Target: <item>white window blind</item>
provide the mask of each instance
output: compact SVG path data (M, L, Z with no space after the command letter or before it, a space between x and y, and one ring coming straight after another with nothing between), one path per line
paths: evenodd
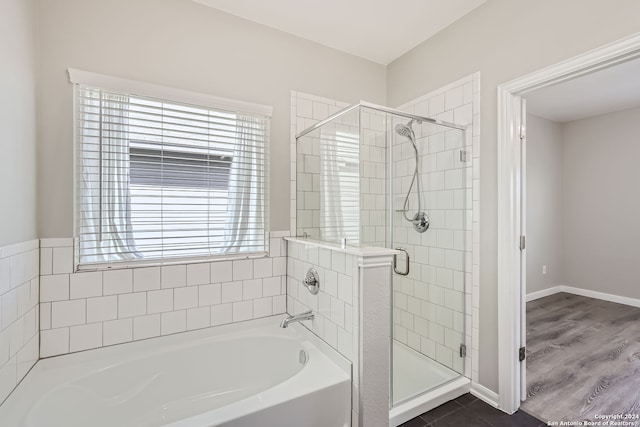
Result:
M268 252L267 223L267 183L269 116L201 106L75 84L76 152L76 236L79 268L143 261L163 263L217 256L247 256Z

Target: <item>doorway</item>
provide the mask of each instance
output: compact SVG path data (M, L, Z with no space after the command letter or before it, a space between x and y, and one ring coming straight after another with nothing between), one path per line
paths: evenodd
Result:
M526 193L522 190L526 180L525 162L526 156L526 108L523 98L534 91L634 60L640 57L640 38L639 34L515 80L498 87L498 280L499 364L501 368L499 375L499 404L502 409L510 413L515 412L526 397L526 359L520 360L526 344L526 236L523 232L526 228Z
M640 215L640 202L635 196L640 178L636 160L640 155L640 58L526 94L526 165L523 169L523 235L527 236L522 269L526 287L526 378L521 381L526 388L521 409L541 419L556 421L597 420L596 415L606 414L637 415L635 400L640 398L640 377L632 374L640 367L640 361L635 356L640 353L640 294L635 265L640 256L636 243L640 238L637 220Z

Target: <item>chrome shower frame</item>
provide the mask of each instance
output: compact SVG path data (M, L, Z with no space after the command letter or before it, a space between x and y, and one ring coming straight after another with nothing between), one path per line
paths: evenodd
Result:
M311 126L295 135L296 140L305 135L317 129L341 116L361 107L365 107L370 109L395 115L418 121L426 122L454 129L465 131L467 127L465 126L458 125L454 123L416 115L392 108L371 103L363 101L360 102L347 107L329 116L325 119Z
M466 133L470 127L436 119L417 115L396 109L362 101L342 109L313 125L299 132L295 136L297 144L299 139L337 120L350 113L357 115L358 125L362 131L361 123L363 108L376 112L384 113L394 117L385 117L386 123L384 130L387 134L386 146L387 150L386 167L388 177L392 177L393 165L393 150L388 149L393 145L397 145L400 140L392 139L394 133L411 140L417 152L417 142L415 134L409 124L430 124L462 132L463 147L466 146ZM393 178L386 179L387 211L386 242L384 247L391 248L395 247L393 220L395 213L400 212L400 209L394 210L393 195ZM389 393L390 397L389 408L393 410L406 411L402 406L406 404L410 404L412 400L421 399L429 393L433 392L433 389L426 389L419 393L403 400L395 400L393 388L393 368L390 367L391 378ZM426 231L429 226L428 218L424 212L419 212L412 218L413 212L407 217L406 203L402 215L411 222L415 230L419 232ZM411 262L407 252L403 248L395 248L401 252L405 251L405 257L400 257L405 263L404 270L398 269L394 259L394 273L400 276L408 275ZM413 138L397 132L394 125L398 120L402 120L402 126L406 126L411 131ZM460 386L456 381L463 379L464 366L461 371L457 370L459 378L445 384L456 384L456 388ZM391 344L395 338L393 333L390 337L390 362L393 367L394 356ZM391 415L396 420L402 418L402 422L407 421L403 418L405 411ZM460 152L462 161L466 153L464 147ZM389 290L391 299L393 302L393 284ZM392 283L397 283L396 278L392 273ZM393 316L389 327L393 330ZM463 204L466 205L466 197L463 197ZM402 143L407 143L403 138ZM418 168L418 160L415 167ZM463 277L463 285L466 285Z
M316 130L342 116L362 107L381 112L409 119L409 123L405 125L410 131L412 135L406 136L414 146L416 153L416 170L418 167L418 161L419 155L416 144L415 137L411 124L415 122L420 124L424 122L446 127L452 129L466 131L467 127L459 125L454 123L408 113L400 110L363 101L347 107L341 110L300 132L296 136L296 140ZM403 209L403 217L412 223L415 230L420 233L424 232L430 227L429 219L425 212L420 211L421 206L418 206L418 212L411 218L406 216L409 192L407 195ZM418 188L418 195L420 190Z

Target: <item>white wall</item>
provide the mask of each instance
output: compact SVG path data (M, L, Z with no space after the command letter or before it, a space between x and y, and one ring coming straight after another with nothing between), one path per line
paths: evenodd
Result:
M36 0L5 0L0 3L0 191L0 404L28 372L36 361L39 353L38 308L39 291L38 244L36 238L36 102L37 56Z
M0 246L27 241L36 238L36 91L37 61L36 4L35 0L3 0L0 4L0 91L0 188Z
M562 174L563 166L562 125L528 113L527 118L527 158L526 163L527 225L527 294L562 284L563 210L563 197ZM546 265L546 274L542 274L543 265Z
M480 173L481 187L480 223L482 263L480 269L481 294L480 301L480 383L494 391L498 391L497 258L497 153L496 149L497 105L496 89L499 84L640 31L640 2L633 0L618 0L613 8L611 3L598 0L566 0L561 2L546 0L533 2L524 0L491 0L393 62L388 68L387 93L389 105L397 105L476 71L481 71L481 161Z
M385 67L186 0L59 0L39 2L40 84L38 160L38 228L40 237L72 237L72 89L67 79L66 69L71 67L262 104L273 105L271 165L271 229L276 230L289 229L289 193L289 174L290 90L298 90L344 100L353 103L361 99L385 104Z
M632 298L640 299L640 289L636 263L640 260L640 229L638 221L640 217L640 200L638 186L640 182L640 169L637 162L640 157L640 107L567 123L563 127L564 252L563 257L565 285Z
M531 293L560 285L636 299L640 298L640 290L633 265L640 257L640 249L635 243L640 237L637 219L640 215L640 199L634 197L640 177L636 163L640 153L640 109L633 109L560 124L531 115L527 117L527 292ZM547 264L547 275L542 274L543 264Z

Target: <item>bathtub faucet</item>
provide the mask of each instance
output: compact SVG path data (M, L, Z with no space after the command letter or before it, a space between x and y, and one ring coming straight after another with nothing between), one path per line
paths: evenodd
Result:
M286 317L288 318L283 319L280 325L281 328L287 328L290 323L296 322L300 322L306 320L311 320L315 317L311 310L310 310L303 313L295 315L290 315Z

